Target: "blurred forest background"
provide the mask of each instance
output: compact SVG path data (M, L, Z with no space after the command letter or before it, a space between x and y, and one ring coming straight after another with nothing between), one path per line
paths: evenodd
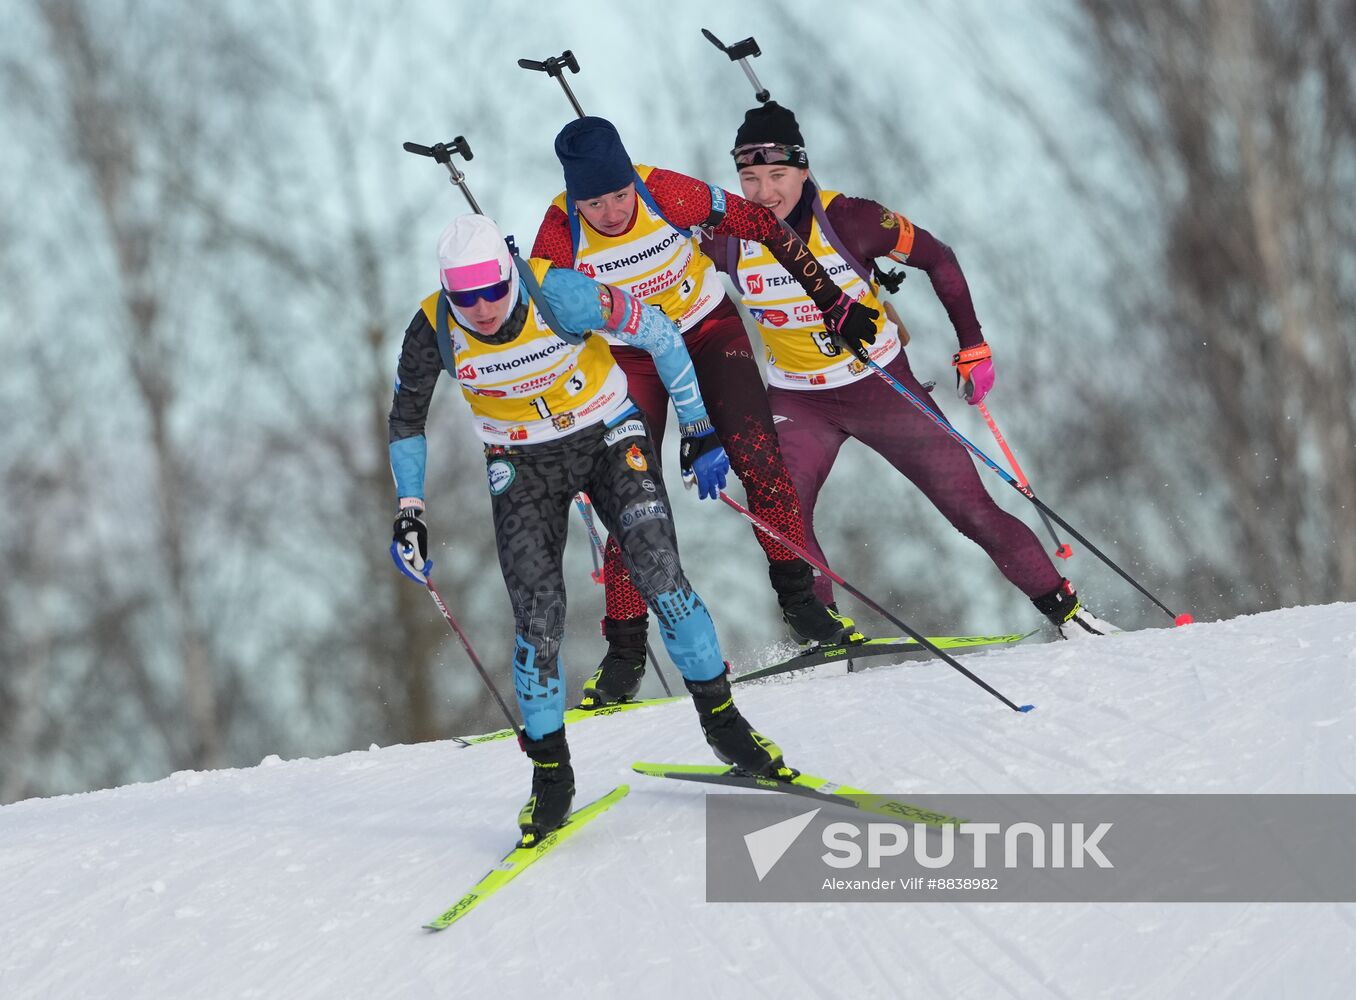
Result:
M570 81L586 110L615 120L633 156L738 189L727 151L753 93L742 73L699 34L758 38L760 80L798 115L820 180L901 211L957 250L995 356L999 382L990 406L1041 497L1167 601L1204 619L1356 598L1356 360L1356 4L1348 0L986 0L837 4L829 26L820 3L683 3L672 14L646 3L247 2L185 5L167 0L7 0L0 62L0 802L157 778L170 772L440 738L499 725L492 706L427 595L397 575L386 552L393 509L385 423L401 336L421 297L436 287L435 237L464 205L442 169L400 148L467 135L476 158L464 167L476 198L527 248L561 179L550 141L571 114L555 83L514 63L574 50L583 70ZM1026 630L1039 624L1032 607L879 457L849 444L819 502L818 528L838 571L928 633ZM440 587L484 659L508 682L512 623L494 553L482 461L455 386L443 382L430 423L430 524ZM729 510L680 495L676 512L686 565L737 665L783 636L749 527ZM954 337L925 277L915 272L893 299L914 336L909 356L964 434L992 450L984 425L951 393ZM602 600L577 523L569 546L571 694L597 663ZM1084 551L1063 567L1099 613L1131 628L1170 622ZM1025 518L1033 508L985 470L992 493ZM878 635L890 630L848 603Z

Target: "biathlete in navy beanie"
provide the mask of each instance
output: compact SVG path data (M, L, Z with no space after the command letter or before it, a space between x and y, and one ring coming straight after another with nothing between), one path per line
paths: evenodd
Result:
M998 568L1068 638L1118 630L1088 612L1028 526L1002 509L988 496L968 451L873 372L866 359L882 367L920 399L929 397L911 370L903 345L909 341L882 303L870 268L876 258L888 258L926 273L954 328L959 348L953 356L959 394L971 405L978 405L994 386L995 372L964 275L952 250L906 217L873 201L817 189L809 177L807 149L794 113L773 101L747 111L731 150L744 196L773 213L799 235L824 268L839 278L847 295L879 312L867 335L853 340L853 331L837 332L850 350L840 350L817 307L788 279L780 261L755 242L739 238L703 242L702 247L717 269L731 276L767 347L768 396L784 456L802 506L809 551L825 559L812 525L816 500L843 442L853 437L878 453L920 489L957 530L981 546ZM832 602L832 583L821 575L815 586L822 601Z
M804 541L804 520L778 445L773 419L746 330L710 261L699 252L694 231L750 241L779 261L787 277L841 335L855 340L870 334L876 318L872 310L851 300L772 212L720 188L677 172L633 163L615 127L603 118L585 117L569 122L556 137L555 150L564 174L565 190L551 203L531 254L623 288L673 319L684 336L712 422L747 493L749 509L798 544ZM610 648L585 688L584 707L595 707L635 697L645 668L646 608L631 574L650 572L649 566L625 566L615 545L609 542L605 558L606 612L602 627ZM773 537L754 531L769 562L769 575L785 620L802 643L834 643L862 640L851 621L835 615L815 593L812 568ZM627 374L631 396L645 414L656 441L663 438L668 397L647 354L613 340L612 354Z

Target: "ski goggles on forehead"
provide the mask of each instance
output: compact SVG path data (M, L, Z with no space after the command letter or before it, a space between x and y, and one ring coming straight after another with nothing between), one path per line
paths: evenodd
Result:
M444 289L452 304L460 308L468 308L474 306L477 301L496 302L507 296L510 286L510 278L488 286L479 288L456 291Z
M804 147L799 145L780 143L758 143L739 146L730 151L738 167L784 164L803 168L808 166L808 156Z

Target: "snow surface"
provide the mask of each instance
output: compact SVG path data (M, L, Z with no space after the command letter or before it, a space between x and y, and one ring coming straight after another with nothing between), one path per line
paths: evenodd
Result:
M155 783L0 807L0 998L131 998L698 997L1225 997L1346 997L1356 982L1356 905L1148 904L708 904L704 902L704 788L632 775L632 759L710 762L689 704L679 703L582 723L571 730L581 802L629 780L630 797L448 931L432 935L419 925L447 907L511 845L530 770L511 741L460 749L450 742L378 749L319 760L267 760L248 770L179 773ZM1038 706L1030 715L1014 714L943 664L919 663L737 689L742 710L806 771L889 792L1351 792L1356 789L1356 604L1277 611L1220 623L976 654L965 663L1013 700Z

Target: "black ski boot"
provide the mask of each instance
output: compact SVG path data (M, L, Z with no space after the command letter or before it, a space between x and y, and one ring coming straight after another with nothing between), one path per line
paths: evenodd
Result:
M1063 579L1059 587L1047 595L1031 599L1034 606L1054 624L1063 640L1111 634L1122 630L1096 616L1083 606L1070 581Z
M523 748L533 763L532 796L519 812L518 823L522 833L519 846L530 846L559 827L569 814L574 794L574 775L570 761L570 754L563 727L537 740L530 740L524 732L521 740Z
M605 617L602 621L602 631L609 644L608 650L594 675L585 682L579 709L593 709L633 700L638 692L643 678L646 664L646 639L648 624L648 614L636 618L620 620Z
M850 620L837 615L818 599L813 590L814 581L812 568L805 561L798 559L782 562L769 563L769 577L777 594L784 618L801 645L818 644L860 643L865 639Z
M797 772L785 766L781 748L751 727L734 704L727 674L722 674L711 680L702 682L684 681L691 694L707 741L719 759L748 772L772 777L793 778Z

